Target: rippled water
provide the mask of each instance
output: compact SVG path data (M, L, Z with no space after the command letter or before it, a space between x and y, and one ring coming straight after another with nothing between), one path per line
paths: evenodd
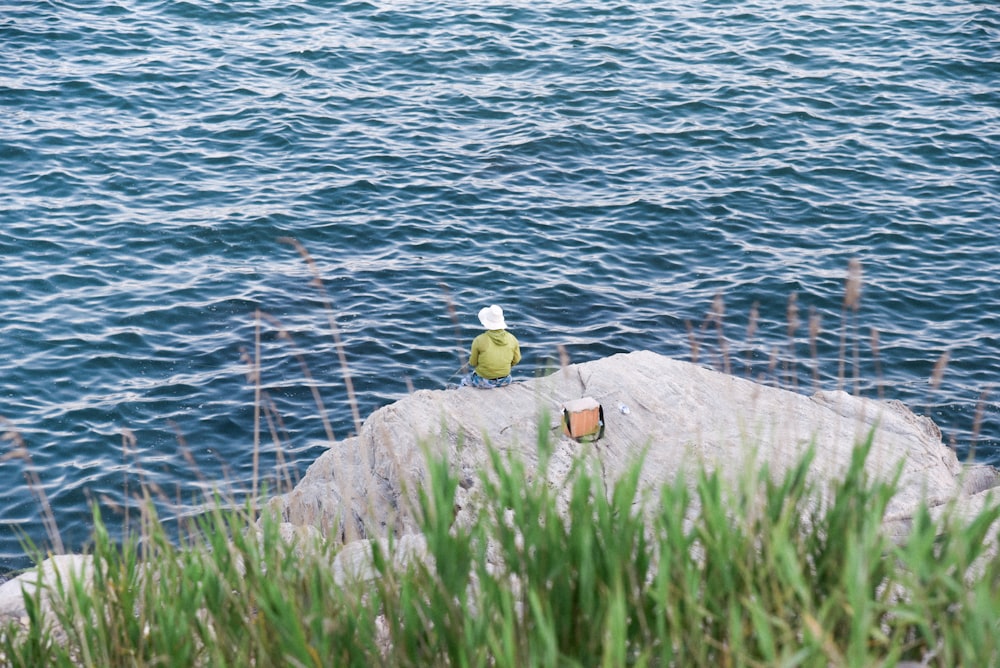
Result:
M84 9L64 1L0 2L0 250L5 278L0 285L0 412L32 455L1 462L0 562L22 564L21 536L45 542L38 502L24 475L36 472L69 548L82 546L90 529L88 501L100 502L112 521L141 480L161 487L167 517L196 505L201 490L223 479L243 489L252 475L253 392L241 354L255 347L255 309L261 309L262 379L284 421L283 455L300 471L321 451L324 431L312 390L318 391L338 439L354 429L323 294L288 236L307 247L332 304L363 416L414 388L441 387L458 370L480 306L500 302L525 350L522 377L544 371L562 344L575 362L642 347L689 359L695 342L700 362L811 392L814 358L825 387L836 387L842 327L847 335L847 372L858 341L863 393L901 399L937 420L961 454L1000 464L1000 420L995 394L980 398L998 379L1000 166L1000 14L992 3L917 1L510 2L96 2ZM842 314L847 265L861 260L865 284L859 309ZM266 436L262 470L274 471L277 449ZM788 342L790 296L798 308L795 345ZM808 337L810 315L822 320L814 355ZM928 381L944 353L950 360L936 389ZM748 334L755 303L760 317Z

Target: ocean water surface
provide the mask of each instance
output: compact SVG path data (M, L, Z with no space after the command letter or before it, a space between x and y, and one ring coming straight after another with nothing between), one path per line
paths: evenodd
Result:
M281 417L279 445L264 432L260 470L272 484L281 461L293 479L326 447L325 412L337 439L356 430L331 321L341 338L361 417L417 388L439 388L455 378L482 306L501 303L524 350L523 378L546 372L564 351L574 362L645 348L805 391L837 388L846 338L846 389L900 400L936 421L961 456L1000 465L1000 413L994 388L1000 378L1000 12L994 3L929 0L784 0L680 2L583 0L279 2L25 0L0 3L0 336L0 414L7 437L0 466L0 571L25 565L22 540L52 544L41 517L48 504L67 550L85 546L91 525L89 503L99 503L113 529L140 483L155 485L164 517L190 514L213 484L244 493L253 477L254 386L248 361L260 345L262 387ZM845 309L845 281L852 259L863 269L861 300Z

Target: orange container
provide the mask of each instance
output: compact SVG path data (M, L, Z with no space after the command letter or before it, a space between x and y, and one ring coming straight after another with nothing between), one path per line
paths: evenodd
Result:
M591 396L563 403L563 430L566 435L579 441L586 440L596 440L602 437L604 432L604 422L603 407Z

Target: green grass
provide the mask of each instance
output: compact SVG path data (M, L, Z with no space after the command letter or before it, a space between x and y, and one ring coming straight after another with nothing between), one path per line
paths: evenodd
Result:
M780 478L765 469L750 471L733 488L712 471L653 490L639 489L640 460L609 489L581 459L558 489L548 484L549 430L542 427L538 436L539 468L493 451L473 491L479 507L470 525L455 524L457 479L445 459L431 459L429 481L419 496L417 512L428 553L424 561L397 560L394 538L372 545L372 579L345 583L335 573L336 544L287 543L274 519L214 498L208 512L179 529L160 522L147 489L138 527L125 516L125 540L113 541L95 504L91 581L63 580L52 594L54 616L46 616L40 591L27 600L27 619L0 628L0 666L62 666L892 666L904 661L933 666L1000 666L1000 561L986 550L1000 507L994 503L971 521L919 509L905 542L891 543L881 528L894 484L866 479L865 463L871 443L859 443L847 474L820 509L807 475L812 459L808 454ZM256 496L262 418L281 456L281 419L261 383L261 324L272 324L311 377L289 333L272 317L257 310L253 354L244 354L255 395L253 500ZM861 283L861 264L849 265L841 318L838 387L860 387L857 320ZM723 333L724 302L719 294L700 330L688 325L694 363L715 326L721 370L731 372L730 345ZM361 432L360 419L332 306L314 262L298 241L286 239L303 257L320 292L345 379L356 431ZM771 375L797 389L795 342L799 325L797 298L793 293L788 308L788 360L773 356ZM819 316L810 314L808 335L813 383L818 387ZM54 547L60 552L57 528L37 476L32 479ZM21 437L0 418L16 457L31 461ZM336 442L320 396L313 392L330 444ZM945 353L933 371L930 386L937 386L948 360ZM758 325L755 305L747 331L748 351ZM872 330L873 354L881 397L877 333ZM847 366L849 339L853 346L851 378ZM125 435L122 447L127 453L135 438ZM981 416L977 408L973 447Z
M926 508L917 514L906 542L894 544L881 531L881 520L894 485L867 480L864 465L870 443L858 445L852 467L826 507L817 510L807 478L808 456L780 479L758 470L731 490L716 473L701 473L691 486L681 480L646 498L638 483L641 460L609 490L581 461L558 490L545 482L549 432L539 430L540 471L528 471L523 462L496 453L476 484L485 505L469 527L454 524L456 480L445 459L432 460L430 480L420 497L419 513L430 559L399 567L391 540L373 547L374 579L339 585L331 567L335 552L322 544L289 546L266 516L256 532L249 511L225 509L221 502L189 527L181 541L172 540L148 505L138 534L119 545L111 540L95 510L93 587L74 580L60 583L52 627L44 625L37 598L29 608L28 625L9 624L0 643L6 664L17 666L77 665L100 666L669 666L892 666L904 660L942 666L1000 665L1000 561L984 558L987 530L1000 516L996 505L967 524L950 517L935 522Z

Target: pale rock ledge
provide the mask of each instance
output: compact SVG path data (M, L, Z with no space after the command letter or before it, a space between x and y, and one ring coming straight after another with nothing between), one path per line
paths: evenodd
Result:
M452 468L466 484L459 488L458 520L477 509L476 480L488 461L488 446L521 456L531 468L537 461L538 424L551 432L554 450L548 477L556 483L576 458L586 457L609 485L642 453L641 481L645 489L655 489L682 476L691 481L694 468L703 466L731 479L765 462L779 476L811 445L816 449L811 471L822 504L824 491L845 474L855 445L873 433L873 446L865 465L871 478L889 479L901 470L897 491L888 508L884 525L890 536L902 537L915 508L922 502L939 509L952 502L959 513L974 513L986 500L989 489L1000 484L1000 472L991 466L962 466L931 419L916 415L899 402L865 399L837 391L822 391L810 396L768 386L642 350L569 366L551 375L495 389L420 390L372 413L358 435L336 443L313 463L293 491L270 501L270 507L285 523L315 527L328 538L343 541L417 532L412 512L414 491L427 481L426 454L446 454ZM584 445L562 435L559 409L564 402L586 396L596 399L604 408L606 432L598 442Z

